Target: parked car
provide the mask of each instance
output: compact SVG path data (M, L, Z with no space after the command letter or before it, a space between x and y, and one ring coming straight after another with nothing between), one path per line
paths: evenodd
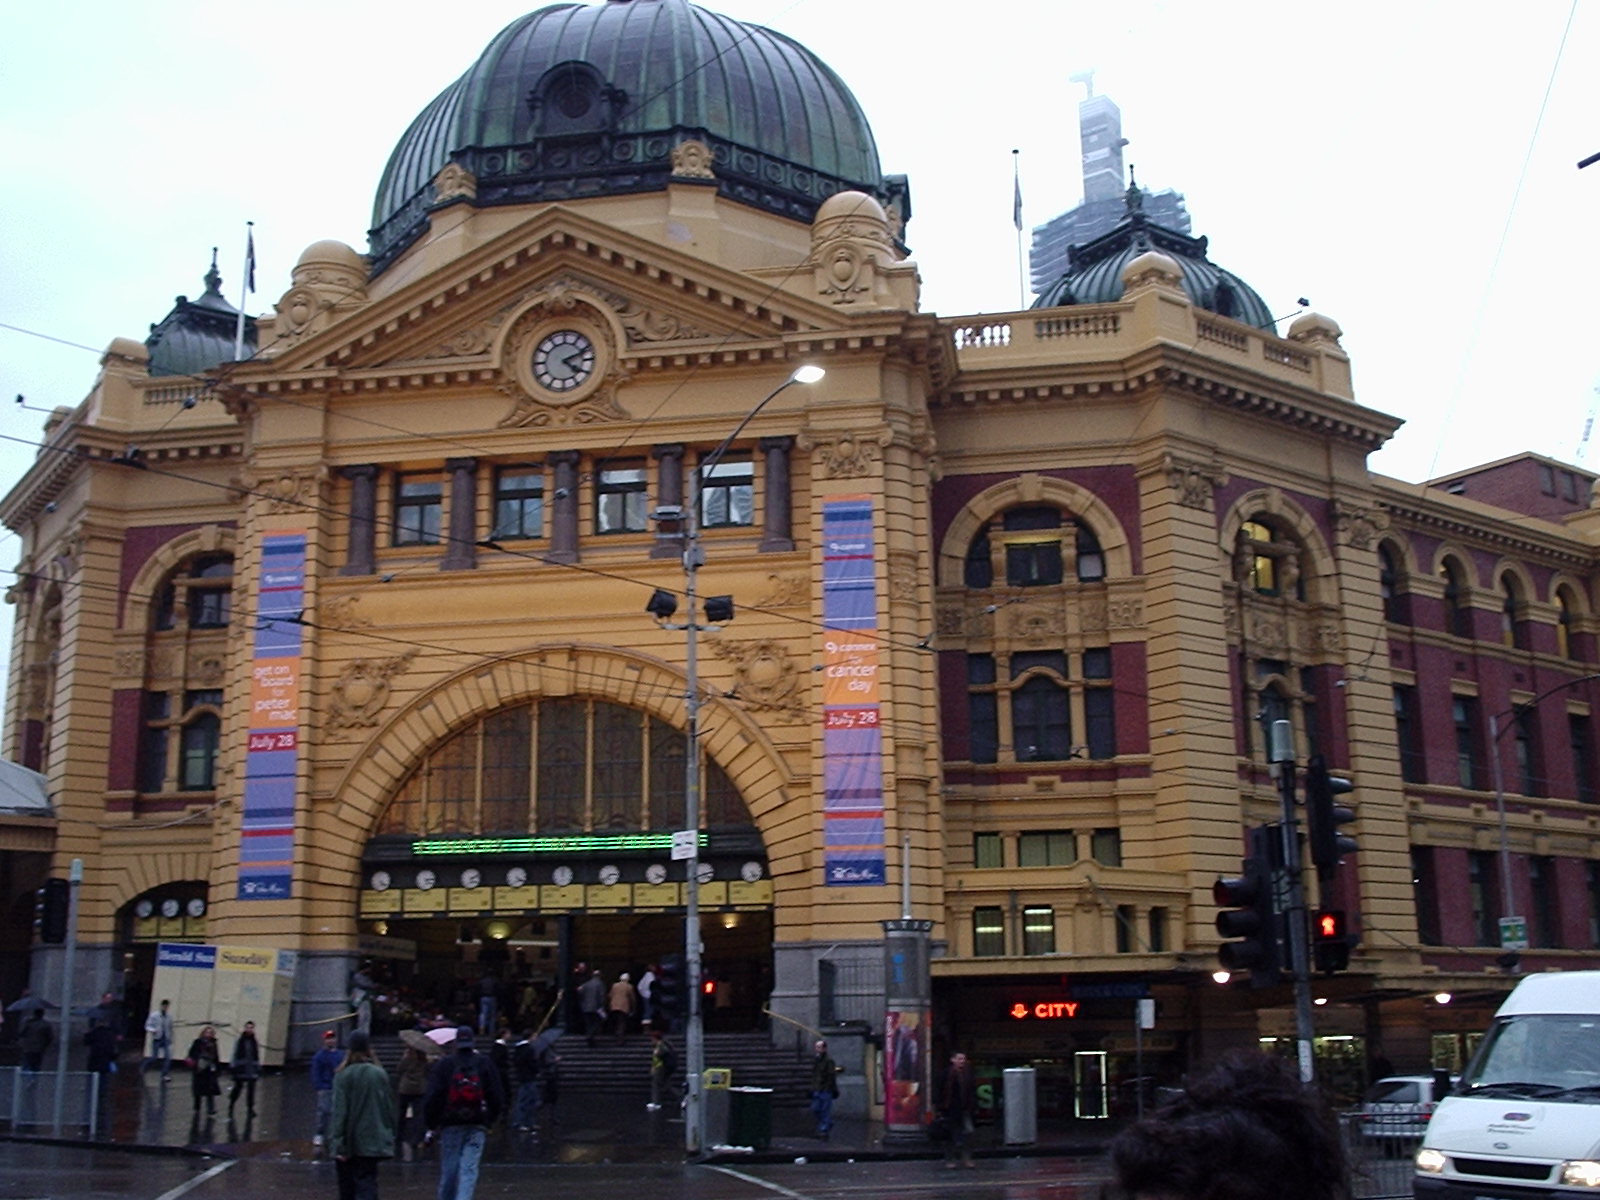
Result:
M1388 1140L1421 1139L1436 1108L1435 1077L1427 1074L1389 1076L1376 1081L1365 1094L1358 1115L1360 1133L1364 1138ZM1450 1083L1454 1085L1457 1077L1451 1076Z

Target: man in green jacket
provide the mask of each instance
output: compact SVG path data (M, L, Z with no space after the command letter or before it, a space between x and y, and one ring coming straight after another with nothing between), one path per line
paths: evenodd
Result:
M335 1075L328 1141L329 1152L336 1162L340 1200L377 1200L377 1169L379 1161L392 1155L395 1138L395 1107L388 1073L373 1059L369 1034L358 1031L350 1035L346 1060Z

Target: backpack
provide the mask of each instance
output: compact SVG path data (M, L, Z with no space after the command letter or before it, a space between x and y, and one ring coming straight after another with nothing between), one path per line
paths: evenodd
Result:
M663 1039L660 1045L660 1060L662 1077L669 1080L675 1075L678 1066L677 1055L670 1043Z
M487 1105L482 1078L476 1067L458 1063L453 1072L446 1093L442 1123L456 1125L474 1125L486 1123Z

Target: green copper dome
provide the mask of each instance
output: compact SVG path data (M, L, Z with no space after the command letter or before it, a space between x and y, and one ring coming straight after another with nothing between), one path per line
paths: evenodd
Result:
M672 149L682 141L699 140L711 148L714 185L732 199L807 222L825 198L842 190L863 190L887 202L903 199L903 181L883 178L873 136L859 105L841 79L812 53L782 34L715 14L683 0L609 0L600 4L559 4L528 14L503 29L474 64L419 115L394 149L376 196L371 237L374 268L379 271L426 229L434 177L453 160L476 179L476 205L531 203L664 189L672 175Z

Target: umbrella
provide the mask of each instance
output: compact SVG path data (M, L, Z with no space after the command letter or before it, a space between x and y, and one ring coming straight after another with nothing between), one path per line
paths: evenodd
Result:
M541 1052L550 1047L565 1032L561 1026L555 1026L537 1035L531 1043L533 1049L536 1053Z
M457 1027L451 1026L429 1030L424 1036L439 1048L447 1047L457 1039Z
M7 1012L31 1012L37 1009L54 1009L58 1006L38 996L26 995L8 1005L6 1009Z
M406 1046L419 1051L433 1057L437 1057L443 1054L444 1048L441 1042L419 1030L413 1029L406 1029L401 1031L400 1036ZM454 1030L449 1030L450 1036L454 1038Z

